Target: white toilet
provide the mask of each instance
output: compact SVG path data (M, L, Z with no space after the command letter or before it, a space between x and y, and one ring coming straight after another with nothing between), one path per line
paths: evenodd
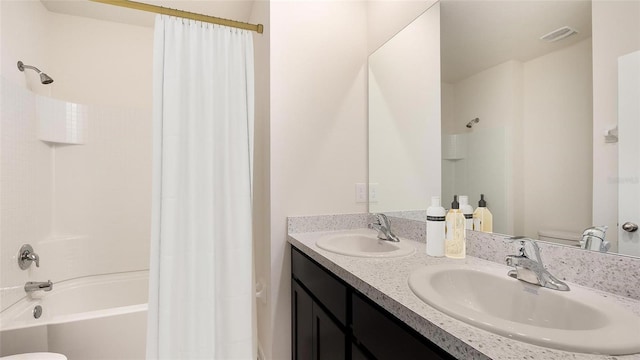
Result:
M580 247L580 241L582 238L582 234L568 231L558 230L538 230L538 238L540 241L544 241L566 245Z
M67 357L61 354L56 353L44 352L38 352L36 353L28 353L12 355L8 356L0 357L0 360L67 360Z

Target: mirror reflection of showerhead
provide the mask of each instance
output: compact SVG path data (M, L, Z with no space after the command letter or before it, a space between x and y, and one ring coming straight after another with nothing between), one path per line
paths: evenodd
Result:
M17 66L20 71L24 72L25 69L31 69L37 72L40 76L40 80L42 84L50 84L54 81L51 77L46 74L42 72L37 68L33 66L27 65L25 65L22 61L18 61Z
M466 124L467 129L468 128L472 128L474 124L478 123L480 121L479 118L476 118L472 120Z

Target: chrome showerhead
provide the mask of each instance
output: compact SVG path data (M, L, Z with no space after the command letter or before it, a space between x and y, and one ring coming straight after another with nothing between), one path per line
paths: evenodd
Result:
M472 128L474 124L478 123L480 121L479 118L476 118L472 120L466 124L467 129L468 128Z
M41 83L44 84L51 84L53 81L53 79L46 74L42 72L40 74Z
M50 84L54 81L51 77L46 74L42 72L37 68L33 66L27 65L25 65L22 61L18 61L17 66L20 71L24 72L25 68L31 69L36 71L40 76L40 80L42 84Z

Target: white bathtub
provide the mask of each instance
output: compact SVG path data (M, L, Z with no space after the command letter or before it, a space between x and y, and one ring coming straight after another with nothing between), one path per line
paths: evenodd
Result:
M145 355L146 323L148 292L148 271L135 271L131 272L86 277L54 283L53 291L39 294L41 298L26 297L0 313L0 356L26 352L46 351L61 353L67 356L69 360L113 359L143 359ZM38 305L42 307L42 315L38 320L33 317L33 308Z

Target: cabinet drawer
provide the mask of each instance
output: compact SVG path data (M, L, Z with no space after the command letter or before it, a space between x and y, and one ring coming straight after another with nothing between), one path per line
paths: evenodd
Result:
M292 273L293 277L306 287L329 312L344 326L346 326L347 290L346 286L338 280L326 270L308 258L292 246L291 254L292 258Z
M352 293L353 336L378 360L392 360L401 359L405 360L418 359L454 359L441 349L411 329L392 315L355 293Z

